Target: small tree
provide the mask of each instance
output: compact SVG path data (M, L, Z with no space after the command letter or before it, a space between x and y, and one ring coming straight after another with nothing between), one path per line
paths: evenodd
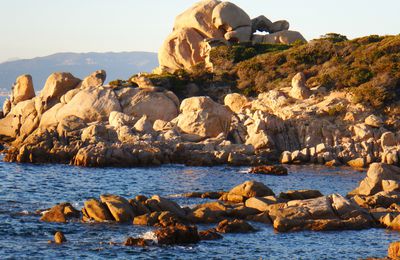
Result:
M348 41L348 40L347 36L336 33L328 33L320 37L323 39L326 39L334 43L342 42L347 41Z

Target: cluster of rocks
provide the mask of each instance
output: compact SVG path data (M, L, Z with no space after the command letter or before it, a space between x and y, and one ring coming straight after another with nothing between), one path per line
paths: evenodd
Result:
M275 90L260 94L257 98L251 98L235 93L224 95L223 105L206 96L195 96L180 100L174 93L151 83L144 75L131 79L139 83L138 87L111 86L103 85L106 76L104 71L96 71L81 81L69 73L53 73L38 96L34 96L32 79L28 74L18 78L10 98L4 103L3 116L0 120L0 135L6 144L5 160L10 161L41 163L66 163L84 166L137 166L176 163L191 165L263 165L271 162L292 163L318 163L330 166L347 165L354 167L364 167L374 162L383 162L389 164L399 164L399 135L388 130L384 121L361 104L351 104L351 97L342 92L334 92L321 97L321 89L309 89L305 84L302 72L294 77L291 87ZM346 113L330 116L328 112L342 106Z
M44 212L40 220L50 222L57 222L80 221L89 223L94 222L116 222L157 227L155 234L159 244L176 244L195 243L205 239L219 239L223 233L244 233L257 231L247 221L259 222L272 225L277 232L287 232L303 230L321 231L338 230L356 230L377 227L387 228L398 230L400 226L400 167L376 163L371 165L366 178L361 182L359 187L350 193L347 199L339 194L323 195L317 190L298 190L283 192L277 195L268 187L262 183L254 181L247 181L226 192L189 193L182 195L188 197L208 198L217 199L190 207L182 207L172 200L155 195L149 198L141 195L129 200L116 195L101 195L99 199L90 199L84 202L84 207L79 211L75 209L68 203L62 203ZM150 245L151 243L140 238L129 238L124 244L131 245ZM217 223L216 227L209 230L198 232L196 224L204 224Z
M176 17L172 33L167 38L159 51L159 61L161 71L173 72L180 69L191 70L194 65L205 62L207 67L212 68L212 64L209 61L209 54L212 47L220 45L241 42L266 43L279 43L290 44L297 41L306 42L305 38L298 32L294 31L289 31L289 23L284 20L272 22L269 19L262 15L256 18L251 19L248 14L239 7L232 3L218 0L205 0L197 3L183 13ZM260 34L263 32L267 34Z

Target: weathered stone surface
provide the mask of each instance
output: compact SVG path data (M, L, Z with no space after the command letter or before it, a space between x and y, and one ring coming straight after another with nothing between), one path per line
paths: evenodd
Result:
M94 87L102 86L104 83L106 79L106 71L102 70L97 70L85 78L81 83L81 88Z
M45 111L60 101L61 96L62 96L70 90L76 88L80 82L80 79L76 78L70 73L52 73L48 78L43 89L40 94L40 99L44 102L43 107L43 111Z
M273 200L272 200L267 197L254 197L247 199L245 202L246 207L252 208L256 209L261 212L267 211L270 207L270 205L275 204L278 202Z
M247 217L246 220L251 221L263 223L269 225L273 224L272 223L272 221L269 216L268 212L263 212L256 215L252 215Z
M155 231L155 235L157 238L158 243L162 245L169 245L190 244L194 244L199 242L200 238L198 234L197 227L193 226L187 226L179 224L177 224L177 225L160 229Z
M395 146L397 145L397 141L394 133L392 132L386 132L381 135L381 147L384 149L390 147Z
M11 110L12 104L9 98L8 98L4 101L3 106L3 115L4 117L8 115L8 114Z
M273 175L277 175L281 176L284 175L288 175L288 171L287 168L284 167L279 165L266 165L264 166L260 166L252 167L249 172L249 173L258 174Z
M264 131L259 131L255 132L250 132L246 140L245 144L247 145L251 145L257 150L262 149L273 148L274 144L272 138Z
M144 215L137 216L134 218L133 223L134 225L153 226L158 223L158 218L161 214L161 212L151 212L153 213L142 214Z
M236 219L231 221L230 221L226 219L219 223L216 229L217 232L222 233L245 233L254 232L255 230L252 226L245 221Z
M292 82L292 87L290 91L289 95L294 98L303 100L309 98L310 94L310 91L305 84L306 80L304 73L298 73L293 77Z
M237 93L233 93L225 96L224 101L225 106L229 107L234 113L239 113L249 102L246 96Z
M46 222L57 222L64 223L72 219L80 217L80 213L69 203L62 203L53 207L48 211L44 212L40 220Z
M394 242L390 244L388 250L388 257L391 259L396 259L394 260L400 259L400 242Z
M60 231L57 231L54 236L54 242L57 244L61 244L67 242L67 239L66 239L64 234Z
M379 163L374 163L369 166L366 178L360 182L359 186L356 189L349 193L349 195L359 195L370 196L382 191L383 191L382 181L388 180L392 180L396 182L400 182L400 168L395 166Z
M151 197L151 200L153 200L157 202L159 204L157 205L161 210L162 211L167 211L171 212L177 216L183 218L187 215L186 214L184 210L176 203L172 201L162 197L155 195Z
M282 192L279 194L279 198L289 200L303 200L321 197L324 195L319 191L317 190L291 190L286 192Z
M55 119L59 122L64 118L70 116L74 116L80 118L86 122L92 122L99 121L108 120L110 113L114 111L121 111L121 107L117 97L113 91L109 88L89 87L84 89L79 92L72 98L70 102L62 106L57 110L55 115ZM46 115L43 115L40 125L44 127L50 123L45 121ZM49 113L54 110L50 110L44 114Z
M149 245L151 243L147 242L144 238L138 238L128 237L123 244L125 246L133 246L144 247Z
M214 102L211 98L203 96L205 97L194 97L183 100L180 109L181 113L176 120L178 128L184 133L198 136L201 138L216 137L222 133L226 135L228 133L231 121L232 114L226 107Z
M246 42L250 38L252 33L251 22L250 17L240 8L234 4L229 2L222 2L213 9L212 18L213 24L216 28L221 29L226 31L224 38L229 41L238 42Z
M292 44L295 42L307 42L303 35L297 31L285 30L277 32L273 33L264 35L254 35L252 39L253 44L254 43L261 43L280 44Z
M150 121L163 120L168 122L177 116L179 112L179 100L176 95L169 91L161 92L151 91L131 88L118 93L117 92L118 98L122 107L122 112L130 116L135 116L133 117L139 118L146 115Z
M369 126L378 128L382 126L383 124L383 120L379 117L375 115L371 114L373 115L368 116L365 120L365 124Z
M214 41L219 42L229 41L232 42L249 42L284 43L291 44L297 40L306 41L300 33L292 31L286 31L289 27L289 23L285 21L278 21L273 23L263 16L260 16L253 21L241 8L230 2L223 2L215 0L208 0L199 2L178 16L175 20L173 31L164 42L159 51L159 61L162 71L173 72L180 69L190 70L195 65L202 62L207 63L209 57L208 55ZM256 35L252 34L257 30L269 32L273 34L261 35Z
M91 199L84 202L84 210L83 208L84 215L88 215L86 217L95 221L100 222L106 221L110 221L114 220L114 219L112 215L107 206L103 203L96 199Z
M117 128L123 126L133 126L136 121L134 117L127 115L121 112L116 111L112 111L110 114L108 123L115 128Z
M137 199L132 199L128 201L131 205L133 209L134 214L137 216L138 216L150 213L150 210L142 203L146 201L141 201Z
M200 231L199 234L200 240L218 240L223 238L222 236L215 231L215 229L209 229L211 230Z
M16 80L16 82L12 89L11 100L10 100L13 105L15 105L22 101L25 101L31 99L35 97L35 93L33 85L32 77L29 75L20 75Z
M134 218L135 217L132 206L129 203L125 198L115 195L106 194L100 196L101 202L107 205L108 208L114 218L117 222L131 222Z
M337 194L306 200L292 201L288 202L285 207L271 208L269 214L273 222L274 227L277 231L282 232L305 230L323 231L330 230L359 229L370 228L373 223L372 217L364 210Z
M230 194L242 196L246 198L255 197L274 196L274 195L273 191L262 183L254 181L247 181L235 187L228 192L228 194Z

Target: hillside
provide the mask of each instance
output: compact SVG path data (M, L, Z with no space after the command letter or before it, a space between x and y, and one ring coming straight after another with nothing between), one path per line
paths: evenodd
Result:
M36 91L41 90L47 78L52 72L61 71L70 72L77 77L82 78L94 71L99 69L103 69L107 71L107 79L126 78L133 73L137 73L143 71L150 71L158 66L157 53L142 52L100 53L90 52L92 53L59 53L48 56L0 63L0 92L9 92L17 76L24 74L31 74L33 78Z
M195 83L203 94L208 94L216 100L218 96L213 95L220 88L222 93L226 93L226 88L229 87L229 91L237 92L254 97L259 94L274 89L281 89L290 87L292 78L297 72L304 72L308 88L317 88L328 93L335 90L343 91L350 94L354 103L362 103L368 107L393 112L399 109L388 109L396 105L400 98L400 36L379 36L373 35L352 40L338 34L329 34L319 39L314 40L304 44L282 45L270 44L261 44L253 45L244 43L231 46L222 46L212 49L210 59L213 64L213 72L206 71L201 63L190 71L178 71L173 74L148 75L154 84L172 89L178 96L185 97L187 93L185 86L190 83Z

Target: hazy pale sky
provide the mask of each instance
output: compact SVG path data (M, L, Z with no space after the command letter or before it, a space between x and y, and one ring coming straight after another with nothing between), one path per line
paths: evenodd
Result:
M164 39L172 29L174 17L192 5L197 0L0 0L0 62L15 58L30 58L47 55L59 52L69 52L148 51L157 52ZM329 32L336 32L346 35L351 38L373 34L400 34L400 21L399 16L400 0L298 0L273 1L269 0L230 0L245 10L252 17L262 14L272 20L287 19L291 25L291 29L300 31L309 40Z

